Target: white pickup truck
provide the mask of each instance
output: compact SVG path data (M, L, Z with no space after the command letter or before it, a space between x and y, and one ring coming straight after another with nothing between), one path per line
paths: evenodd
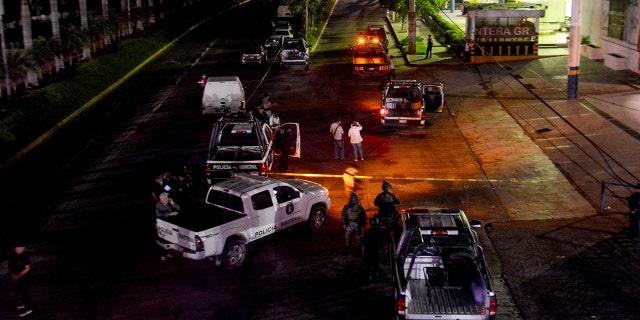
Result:
M330 206L330 198L326 188L314 182L296 179L287 179L279 180L251 174L239 173L233 178L217 183L209 188L204 203L190 211L182 212L176 216L156 218L157 243L166 250L180 253L184 257L197 260L214 257L216 264L231 270L240 267L244 262L246 255L246 244L291 226L301 223L307 223L312 232L318 232L324 228L327 220L327 211Z
M309 48L305 40L300 38L285 38L280 53L280 63L282 68L286 69L293 65L303 65L305 70L309 70Z
M496 318L497 301L492 278L476 233L473 229L481 226L481 222L477 220L468 221L463 211L458 209L409 208L401 211L403 231L394 249L392 268L396 309L395 320L421 319L456 320L462 319L475 320L488 320Z

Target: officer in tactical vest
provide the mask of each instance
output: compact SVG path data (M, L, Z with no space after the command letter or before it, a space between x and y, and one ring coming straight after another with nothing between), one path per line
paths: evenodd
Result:
M383 181L382 186L383 192L379 193L376 197L374 201L374 205L378 207L378 213L377 217L383 221L387 221L397 213L395 206L400 204L400 199L393 193L389 190L393 187L387 181Z
M350 195L350 202L344 206L342 212L343 228L345 232L346 246L344 252L346 255L351 251L352 243L352 239L355 237L357 241L357 245L361 247L362 229L366 224L366 213L364 207L359 202L358 196L355 192Z

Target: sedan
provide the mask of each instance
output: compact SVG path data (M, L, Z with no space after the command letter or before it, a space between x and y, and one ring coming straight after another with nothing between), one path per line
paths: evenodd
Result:
M254 63L261 64L266 63L266 52L263 45L259 44L256 44L245 47L241 55L241 64Z
M282 36L285 38L293 38L294 36L291 30L287 29L276 29L273 34L275 36Z

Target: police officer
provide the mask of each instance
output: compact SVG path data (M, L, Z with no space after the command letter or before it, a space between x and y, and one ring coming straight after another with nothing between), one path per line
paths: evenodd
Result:
M364 207L359 202L358 196L355 192L350 195L349 203L344 206L342 212L343 228L345 232L346 246L344 252L347 255L351 250L352 244L352 240L355 236L358 246L361 246L362 229L366 224L366 213Z
M376 197L374 201L374 205L378 207L378 213L377 217L383 220L387 220L392 217L397 213L395 206L400 204L400 200L394 193L390 192L391 188L392 188L391 184L383 180L382 187L383 192L379 193Z

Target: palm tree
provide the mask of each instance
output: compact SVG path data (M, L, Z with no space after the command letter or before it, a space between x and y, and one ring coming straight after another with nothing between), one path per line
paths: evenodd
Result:
M50 16L52 32L52 38L53 44L52 49L54 49L55 55L55 69L57 73L64 68L63 58L58 50L55 50L55 48L60 48L61 37L60 36L60 22L59 24L60 14L58 8L58 0L49 0L50 12Z
M74 60L78 53L82 52L83 48L88 47L91 43L91 38L88 31L80 29L78 26L71 24L62 27L61 32L62 30L63 38L62 36L63 47L70 65L73 64Z
M39 36L34 39L33 43L33 47L31 50L32 57L39 67L36 71L38 72L38 78L40 79L43 77L42 72L42 67L46 66L50 75L53 74L52 66L52 62L55 64L56 55L53 49L53 45L52 40L47 39L41 36Z
M21 20L23 39L23 46L25 50L30 50L33 48L33 44L31 24L31 15L28 0L21 0ZM38 81L36 73L32 70L27 70L27 75L26 79L25 84L27 88L33 86L39 86Z
M27 78L29 73L35 73L38 68L37 64L29 50L23 49L10 49L7 54L9 72L9 76L13 92L17 92L18 83L23 82L26 88L28 88Z

